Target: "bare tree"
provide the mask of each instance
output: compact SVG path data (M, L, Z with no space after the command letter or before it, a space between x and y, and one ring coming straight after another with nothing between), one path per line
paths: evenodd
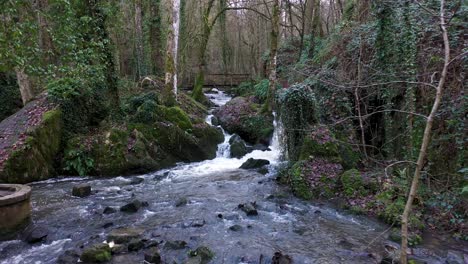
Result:
M439 16L440 22L440 28L442 32L444 47L444 64L437 88L434 102L430 113L427 119L421 146L409 194L402 217L401 235L402 237L400 261L403 264L407 263L408 232L408 220L414 199L417 192L420 177L430 140L434 118L440 105L442 99L442 95L450 62L450 49L447 28L446 30L445 7L445 0L441 0L440 5L440 12Z

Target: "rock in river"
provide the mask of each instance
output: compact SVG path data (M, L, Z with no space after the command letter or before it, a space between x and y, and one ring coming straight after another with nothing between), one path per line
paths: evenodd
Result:
M256 204L254 203L248 203L244 204L240 204L239 203L238 208L245 212L247 216L254 216L258 215L258 211L256 209Z
M132 228L119 228L111 231L108 236L107 239L108 242L113 241L118 244L122 244L127 243L133 239L139 238L142 234L144 232L142 229Z
M159 251L157 247L152 247L147 250L144 255L145 262L151 263L158 264L162 263L161 257Z
M267 160L261 159L256 159L250 158L239 167L242 169L254 169L262 167L269 164L271 163Z
M27 234L25 238L25 240L26 242L31 244L43 241L48 236L48 232L49 232L46 228L38 226L36 227L32 227Z
M229 142L230 146L230 153L231 157L236 158L240 158L247 154L248 152L247 146L245 142L239 135L235 134L230 138Z
M82 253L80 259L84 262L97 263L101 263L109 261L112 257L111 254L111 250L108 244L101 243L103 244L96 244L92 246L85 249Z
M72 190L72 195L78 197L85 197L90 195L91 193L91 186L87 184L79 184L81 185L74 186Z
M125 205L120 208L120 211L124 212L133 213L137 212L142 206L143 206L141 201L137 200L135 200Z

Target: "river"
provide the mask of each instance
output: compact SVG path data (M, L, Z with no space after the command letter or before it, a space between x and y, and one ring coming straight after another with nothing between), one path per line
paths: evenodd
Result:
M138 176L144 179L143 183L131 184L132 177L98 178L87 177L54 179L31 184L33 191L31 200L33 209L32 218L35 225L48 227L49 233L44 243L31 245L19 240L0 242L0 264L16 264L33 263L37 264L56 263L56 259L67 249L77 249L90 243L104 242L107 234L113 229L120 227L137 227L145 230L144 237L162 242L179 240L186 241L188 247L184 250L160 250L164 263L183 262L187 257L187 251L203 245L209 247L215 254L213 263L270 263L275 251L288 255L297 263L377 263L377 259L382 256L386 239L382 234L388 227L371 219L340 212L328 206L300 200L291 195L286 187L278 185L275 180L275 169L280 160L279 128L277 127L269 151L254 151L241 159L229 158L229 134L225 133L225 141L219 145L216 159L196 163L180 164L176 167ZM267 159L271 162L269 174L264 175L255 172L237 169L249 157ZM85 182L92 186L93 194L85 199L71 196L72 186ZM148 202L148 206L132 214L119 212L118 208L134 199ZM134 252L120 256L113 256L113 263L143 263L143 253ZM258 216L247 216L237 205L254 201L258 208ZM231 98L220 90L208 95L215 104L222 105ZM114 207L118 212L111 214L103 214L104 207ZM188 200L186 206L175 206L182 199ZM206 121L211 123L211 114ZM229 229L237 224L236 230Z

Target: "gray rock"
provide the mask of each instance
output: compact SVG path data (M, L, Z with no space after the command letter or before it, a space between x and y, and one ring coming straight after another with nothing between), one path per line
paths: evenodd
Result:
M205 221L204 219L194 219L183 223L183 228L194 227L200 227L204 226L206 222Z
M115 208L111 207L105 207L103 211L103 214L112 214L116 212L117 210Z
M214 255L214 254L208 247L202 246L200 247L199 247L194 251L192 251L189 253L190 257L188 261L185 263L190 264L206 264L210 262L213 259Z
M76 251L72 250L67 250L57 258L57 264L74 264L78 263L80 256Z
M261 159L256 159L250 158L240 166L240 169L255 169L260 168L266 165L270 164L271 163L267 160Z
M135 228L119 228L111 231L107 237L107 242L113 241L117 244L123 244L127 243L133 239L139 238L142 234L143 234L144 230Z
M136 185L141 183L145 180L143 178L139 177L132 177L132 178L129 184L134 185Z
M144 255L144 260L149 263L159 264L162 263L161 257L159 251L157 247L152 247L147 250Z
M258 215L258 211L256 209L256 204L254 203L247 203L245 204L239 204L238 207L240 209L244 212L245 212L247 216L254 216Z
M181 197L183 198L180 198L176 201L175 206L178 207L184 206L188 203L188 199L185 197Z
M40 242L45 240L48 235L49 231L47 228L39 226L35 227L30 228L25 238L25 240L26 242L31 244Z
M230 154L232 158L240 158L246 155L248 152L247 146L244 140L243 140L236 134L232 136L229 141L230 145Z
M281 252L275 252L275 253L272 259L272 264L289 264L293 263L291 257L287 255L283 255Z
M217 117L213 116L211 120L212 125L215 126L219 126L220 125L219 120Z
M142 206L143 206L141 201L137 200L135 200L125 205L120 208L120 211L124 212L133 213L137 212Z
M91 195L91 186L87 184L79 184L81 185L74 186L72 190L72 195L78 197L85 197Z
M234 225L230 227L229 226L229 230L236 232L241 231L242 231L243 227L239 225Z
M137 238L133 239L128 243L128 251L137 251L143 248L144 246L144 242L140 239L135 239Z

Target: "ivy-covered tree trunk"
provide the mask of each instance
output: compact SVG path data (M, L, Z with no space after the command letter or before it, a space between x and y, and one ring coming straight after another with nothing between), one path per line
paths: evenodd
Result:
M209 18L211 11L214 6L215 0L210 0L207 7L203 13L202 18L203 19L202 28L201 40L198 52L198 63L194 86L192 94L192 97L196 100L203 103L206 99L203 93L204 80L204 76L206 67L206 50L208 45L208 41L214 24L217 21L210 22Z
M175 104L177 95L177 59L178 49L179 27L180 5L180 0L171 0L170 10L168 10L169 16L169 28L167 36L166 58L165 81L164 94L163 92L164 100L166 105L171 106Z
M149 4L149 34L149 38L151 50L151 55L152 74L158 75L163 72L163 58L161 40L161 5L160 0L151 0Z
M142 16L142 5L141 0L135 0L134 5L135 9L135 13L134 17L135 21L135 47L137 71L137 77L139 78L145 75L144 65L143 50L143 39Z
M266 104L265 106L265 110L272 111L274 103L276 89L277 87L277 55L279 36L280 11L279 0L274 0L273 5L272 17L271 22L272 27L271 30L270 56L269 69L269 86Z
M34 2L34 7L37 14L37 19L39 27L39 32L38 30L39 35L38 40L39 47L44 55L43 57L45 64L51 64L54 60L54 50L52 38L49 32L50 30L49 23L45 15L48 9L48 0L38 0Z

